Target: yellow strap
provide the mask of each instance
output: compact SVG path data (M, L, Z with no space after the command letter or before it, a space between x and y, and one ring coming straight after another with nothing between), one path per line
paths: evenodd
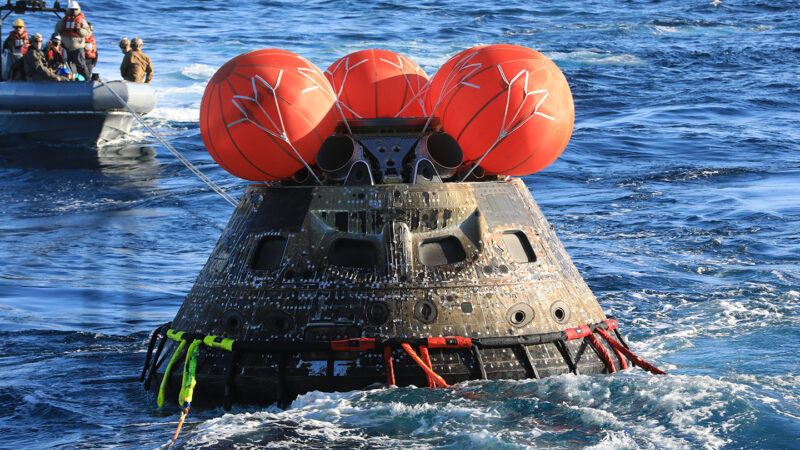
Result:
M188 348L185 359L181 387L178 398L178 403L180 406L184 402L192 403L193 390L196 383L195 375L196 371L198 348L202 341L199 339L195 339Z
M165 392L168 381L169 376L171 372L173 366L179 357L186 344L186 340L181 341L173 355L170 360L166 369L160 385L157 403L159 407L163 407L165 403ZM173 330L169 330L168 333L171 331Z

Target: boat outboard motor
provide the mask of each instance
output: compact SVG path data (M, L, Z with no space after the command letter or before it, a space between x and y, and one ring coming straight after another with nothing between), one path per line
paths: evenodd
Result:
M362 162L366 163L362 147L354 140L350 136L340 135L334 135L327 138L323 143L316 156L316 161L317 165L326 175L330 179L334 181L340 181L346 179L352 168L357 162Z
M417 167L420 160L424 159L430 161L439 176L443 179L452 177L456 172L463 160L463 152L455 139L449 134L443 132L429 135L421 139L417 145L416 150L416 157L413 167Z

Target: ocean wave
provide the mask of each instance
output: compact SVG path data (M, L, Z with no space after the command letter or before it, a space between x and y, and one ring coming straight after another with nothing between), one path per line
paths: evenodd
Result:
M148 114L148 117L173 122L181 122L194 123L199 122L200 112L199 107L157 107Z
M205 64L199 63L195 63L188 66L182 67L179 72L185 77L189 79L206 81L210 79L214 74L218 68Z
M618 65L622 66L639 65L645 64L645 61L631 54L613 54L609 52L597 50L577 50L569 52L545 52L544 54L556 62L573 62L589 64Z
M730 443L741 419L750 414L763 403L753 399L751 388L744 384L701 376L673 376L657 377L637 373L629 375L599 376L564 375L541 380L470 382L459 385L460 391L402 388L336 393L311 392L301 396L284 412L273 406L265 410L230 413L204 422L187 434L185 444L190 447L211 448L241 444L281 447L302 446L400 448L422 448L445 445L451 447L541 447L568 439L572 444L608 448L620 443L625 448L647 447L657 442L661 448L678 448L697 445L709 448L719 448Z
M205 80L204 82L198 82L187 85L164 87L158 87L156 90L159 98L176 95L197 94L202 94L205 90L206 84ZM198 100L195 96L191 97L196 101Z

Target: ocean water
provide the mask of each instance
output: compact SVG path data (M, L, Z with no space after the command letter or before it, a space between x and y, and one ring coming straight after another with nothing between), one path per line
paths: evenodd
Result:
M499 1L196 1L168 2L87 0L81 4L97 32L101 61L96 70L106 79L116 79L121 56L115 45L120 36L141 36L155 66L159 105L145 120L210 177L235 197L246 185L217 167L202 145L198 124L199 104L207 80L229 57L260 48L283 48L303 55L323 69L350 51L378 47L400 52L419 63L431 75L454 53L477 44L512 43L538 49L560 65L571 85L576 107L575 132L559 161L525 180L605 310L618 318L634 350L672 375L658 378L637 370L609 376L561 376L542 380L469 382L459 391L406 388L302 395L285 412L274 407L192 410L178 443L185 448L432 448L800 448L800 55L800 3L793 1L530 2L526 7ZM175 406L159 410L137 382L150 330L173 318L233 210L138 127L128 138L100 150L28 142L0 143L0 448L156 448L172 437L178 417ZM54 24L49 16L25 15L30 31L49 35Z

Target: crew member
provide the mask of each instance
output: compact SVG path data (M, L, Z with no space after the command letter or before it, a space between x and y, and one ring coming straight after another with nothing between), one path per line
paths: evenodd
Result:
M140 82L150 83L153 76L153 68L152 63L149 57L141 51L143 44L143 40L137 37L131 41L131 51L126 54L121 65L120 69L123 79L134 82Z
M30 46L28 50L23 58L26 76L27 80L38 81L63 81L67 79L60 76L48 67L45 56L41 49L42 40L42 36L37 33L29 38Z
M85 39L85 53L86 63L91 73L96 65L98 57L98 50L96 44L95 37L93 33L93 26L90 22L89 26L91 34Z
M119 46L121 51L124 55L130 52L131 48L130 47L130 40L126 37L124 37L120 39Z
M61 36L57 33L53 33L44 52L49 68L58 73L60 69L67 67L66 60L61 42Z
M85 40L91 33L89 26L76 0L69 0L66 15L57 24L55 28L56 32L61 34L62 38L62 44L67 51L68 61L74 67L74 71L82 75L87 81L91 79L91 71L86 63Z
M9 52L8 64L8 68L4 67L4 71L8 70L12 67L14 63L20 60L28 50L29 44L28 32L25 28L25 22L21 19L17 19L13 24L13 29L9 34L8 38L4 41L2 49Z

